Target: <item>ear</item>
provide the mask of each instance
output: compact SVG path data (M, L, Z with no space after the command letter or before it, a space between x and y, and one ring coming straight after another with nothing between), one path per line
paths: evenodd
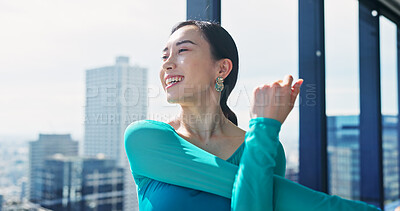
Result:
M218 61L219 66L217 74L217 76L223 77L225 79L230 73L233 67L232 61L229 59L225 58Z

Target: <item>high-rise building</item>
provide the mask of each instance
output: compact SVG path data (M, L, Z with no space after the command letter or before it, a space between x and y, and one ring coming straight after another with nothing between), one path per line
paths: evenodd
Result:
M347 199L360 200L360 176L359 147L359 133L359 117L355 115L351 116L330 116L327 118L328 124L328 160L329 182L329 190L330 194L337 195ZM382 138L383 160L384 184L384 190L385 204L397 199L399 195L398 165L397 130L397 116L384 115L382 118Z
M19 186L21 191L20 196L20 201L26 200L28 193L27 195L28 189L28 178L26 177L22 177L18 182L18 186Z
M93 156L99 153L103 153L108 158L117 160L118 165L126 169L126 180L124 184L125 197L124 202L124 210L138 210L138 205L136 191L136 187L131 173L129 170L129 165L124 147L124 133L127 126L134 121L138 120L145 119L147 114L147 69L136 66L130 66L128 57L116 57L116 64L109 66L86 70L86 90L85 125L84 151L85 155Z
M45 163L47 168L43 169L42 178L44 182L42 192L42 198L39 205L52 210L69 211L86 211L105 210L122 211L124 192L123 194L124 169L115 165L115 160L99 158L79 157L75 156L71 157L67 157L56 155L51 158L47 159Z
M289 166L286 168L285 177L285 178L297 183L298 183L298 168L296 168L293 166Z
M52 210L41 207L39 204L37 204L27 201L22 201L24 202L18 201L8 201L3 204L3 209L0 211L27 211L25 210L34 211L54 211Z
M35 203L41 199L42 187L43 183L41 174L42 170L46 168L45 163L45 159L55 154L61 154L67 156L73 156L78 155L78 142L71 139L70 134L64 134L60 135L56 134L39 134L39 138L37 141L33 141L29 143L29 167L28 196L29 200Z
M0 195L0 211L2 211L3 203L3 197L4 196Z

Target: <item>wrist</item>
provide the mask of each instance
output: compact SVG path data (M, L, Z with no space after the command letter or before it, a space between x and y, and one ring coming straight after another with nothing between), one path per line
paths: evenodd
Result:
M262 123L266 124L270 126L273 126L279 129L281 128L282 124L279 120L273 118L265 117L253 117L252 119L251 117L249 124L250 122L250 126L256 123Z
M283 124L284 120L281 119L281 118L268 115L259 116L257 115L251 115L250 118L252 119L259 118L263 118L272 119L277 121L281 124Z

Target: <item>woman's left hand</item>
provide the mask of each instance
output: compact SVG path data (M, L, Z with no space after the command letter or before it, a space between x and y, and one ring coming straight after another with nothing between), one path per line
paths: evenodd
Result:
M279 80L271 84L265 84L255 88L253 92L253 98L251 104L250 114L250 118L263 117L275 119L283 123L293 108L296 99L300 91L300 87L304 81L300 78L292 87L293 77L290 75L286 75L283 81Z

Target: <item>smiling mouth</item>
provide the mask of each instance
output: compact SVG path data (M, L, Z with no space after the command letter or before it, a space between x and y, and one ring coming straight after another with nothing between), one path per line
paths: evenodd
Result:
M169 79L167 80L166 85L167 85L166 88L168 88L179 83L179 82L183 81L184 77L178 77L180 78L175 78Z

